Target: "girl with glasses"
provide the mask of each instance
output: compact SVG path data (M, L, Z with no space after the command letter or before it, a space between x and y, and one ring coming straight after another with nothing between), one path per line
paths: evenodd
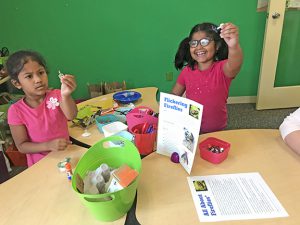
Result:
M237 26L231 23L227 23L223 24L218 27L214 24L210 23L202 23L193 27L188 37L182 40L177 51L175 58L175 69L182 69L172 90L172 94L181 96L186 92L186 97L203 105L203 113L200 133L206 133L224 129L227 125L227 110L226 106L230 84L232 80L240 71L243 59L242 50L239 43L239 35Z

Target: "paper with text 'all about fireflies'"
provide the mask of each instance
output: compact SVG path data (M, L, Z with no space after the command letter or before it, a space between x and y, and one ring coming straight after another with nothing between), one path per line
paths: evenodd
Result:
M259 173L255 172L253 173L223 174L221 175L197 176L187 177L188 182L196 209L200 222L209 222L235 220L244 220L269 218L286 217L289 215L285 210L269 187ZM261 221L256 224L265 224Z
M173 152L177 152L179 155L179 161L186 171L190 174L193 164L197 146L201 123L203 110L203 106L195 101L174 95L160 92L159 120L158 128L157 147L157 153L165 155L170 157Z

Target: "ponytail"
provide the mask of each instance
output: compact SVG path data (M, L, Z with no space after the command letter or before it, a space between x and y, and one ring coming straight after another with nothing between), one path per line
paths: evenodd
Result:
M178 71L178 69L182 69L190 60L191 58L189 50L189 38L187 37L180 42L177 52L175 56L175 62L174 60L175 67Z

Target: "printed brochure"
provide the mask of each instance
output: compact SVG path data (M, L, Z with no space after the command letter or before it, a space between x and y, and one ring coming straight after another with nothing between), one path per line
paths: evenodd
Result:
M200 222L209 222L231 220L237 220L256 219L280 217L288 217L287 213L271 190L260 175L259 173L241 173L239 174L228 174L204 176L197 176L187 177L192 196Z
M159 119L158 127L157 148L157 153L165 155L170 157L174 152L178 153L179 157L179 161L186 171L190 174L196 152L201 123L203 108L203 106L195 101L174 95L160 92L160 96Z

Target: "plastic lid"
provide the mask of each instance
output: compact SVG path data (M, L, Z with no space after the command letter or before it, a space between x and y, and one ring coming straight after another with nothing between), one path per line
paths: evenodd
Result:
M69 162L65 164L65 168L68 170L72 169L71 168L71 164Z

